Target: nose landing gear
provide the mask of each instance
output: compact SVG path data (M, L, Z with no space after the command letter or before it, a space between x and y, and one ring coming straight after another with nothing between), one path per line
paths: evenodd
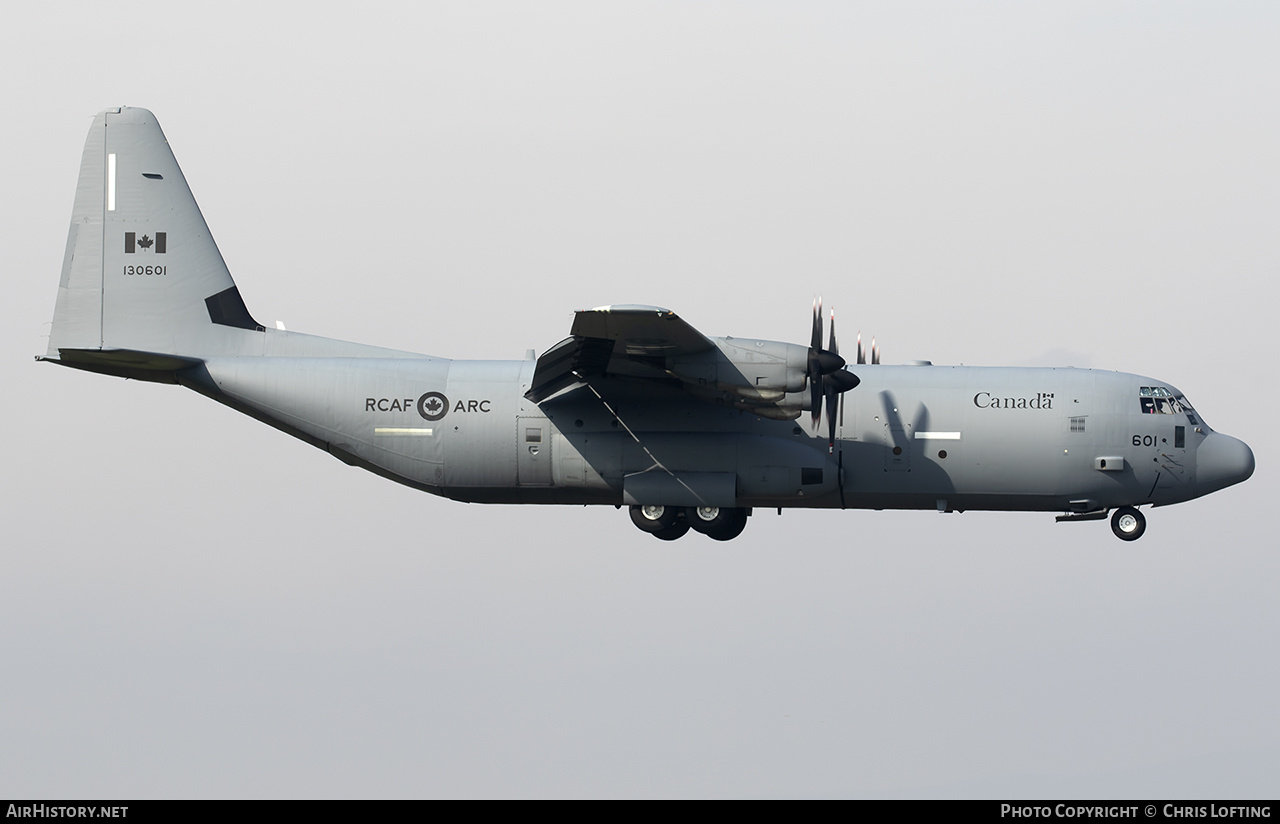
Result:
M1124 541L1134 541L1142 536L1146 527L1146 519L1138 509L1126 506L1116 509L1111 518L1111 526L1115 535Z

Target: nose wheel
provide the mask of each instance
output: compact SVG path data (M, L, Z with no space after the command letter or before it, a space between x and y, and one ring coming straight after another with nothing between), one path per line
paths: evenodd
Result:
M1147 521L1140 511L1135 508L1126 506L1116 509L1111 518L1111 526L1115 535L1124 541L1134 541L1141 537L1145 531Z

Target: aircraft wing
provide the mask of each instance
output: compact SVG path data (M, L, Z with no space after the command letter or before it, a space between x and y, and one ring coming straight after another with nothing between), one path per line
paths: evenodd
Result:
M714 343L671 311L660 307L633 305L614 305L576 312L570 336L542 354L538 359L532 384L525 397L537 403L579 382L605 374L638 378L669 379L663 363L672 356L694 355L714 349Z

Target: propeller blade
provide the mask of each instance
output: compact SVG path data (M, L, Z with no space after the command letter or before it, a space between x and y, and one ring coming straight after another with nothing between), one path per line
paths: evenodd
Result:
M824 394L823 379L823 372L820 365L817 354L811 351L808 365L812 424L815 430L819 423L822 410L822 399Z
M833 451L836 432L836 413L839 400L838 390L834 390L834 385L824 380L825 410L828 421L829 451ZM838 359L838 346L836 330L834 307L830 311L830 334L828 348L828 353ZM839 373L840 366L830 372L832 379Z
M817 351L821 351L822 331L821 300L821 296L817 296L814 301L813 320L811 339L811 350Z
M807 375L810 387L810 408L813 428L816 430L819 424L822 412L822 400L824 392L822 375L839 367L833 365L830 354L822 349L823 325L821 295L814 299L811 339L807 362Z
M871 347L871 363L876 365L880 364L880 355L874 336Z
M828 393L826 401L826 412L828 420L828 437L829 453L833 451L836 438L837 416L838 405L840 401L840 396L835 393Z
M866 359L862 344L860 330L857 336L857 353L856 362L859 364L866 364Z

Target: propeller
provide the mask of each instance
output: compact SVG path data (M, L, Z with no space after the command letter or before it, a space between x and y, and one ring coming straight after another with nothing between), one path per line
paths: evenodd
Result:
M834 451L836 421L840 394L856 387L861 382L858 377L845 369L846 361L840 356L836 336L834 310L832 310L829 342L826 349L822 349L823 325L820 297L815 299L811 343L808 355L808 366L807 375L810 383L812 423L815 431L819 425L824 404L827 412L829 437L829 450ZM859 352L861 356L861 344L859 335Z
M866 353L863 348L860 331L857 337L857 358L856 362L859 364L867 364ZM879 351L873 336L871 347L871 363L877 365L880 363Z

